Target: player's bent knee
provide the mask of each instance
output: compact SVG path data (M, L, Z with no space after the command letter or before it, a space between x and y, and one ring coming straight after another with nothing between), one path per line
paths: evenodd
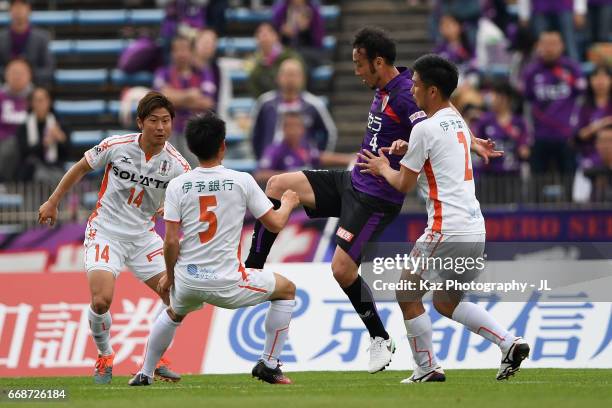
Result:
M182 322L185 316L179 315L170 307L168 307L165 312L166 312L171 319L173 321L178 323Z
M270 300L291 300L295 299L296 287L294 283L285 277L281 275L274 273L276 282L274 291L270 297Z
M103 314L107 312L110 308L112 301L112 299L102 295L93 295L91 305L94 312L98 314Z
M283 175L274 175L267 181L265 192L267 196L274 198L280 199L285 189L283 187L284 183L283 182Z
M346 257L340 256L335 256L332 260L332 269L333 275L335 279L339 284L343 288L350 286L354 282L358 275L357 272L357 268L353 261L347 255Z
M456 304L449 302L445 302L437 300L434 297L433 305L436 310L439 313L444 316L448 318L452 318L452 315L456 306Z

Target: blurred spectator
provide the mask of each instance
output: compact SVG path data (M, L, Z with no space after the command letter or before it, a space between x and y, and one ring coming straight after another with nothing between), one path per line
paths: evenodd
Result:
M530 29L525 27L518 27L512 36L510 45L511 57L509 65L510 74L509 77L511 85L516 88L521 88L521 80L525 67L532 63L534 59L534 50L536 42L536 39Z
M157 0L158 6L165 8L165 17L161 24L160 35L162 38L171 39L178 35L192 38L196 30L204 28L206 24L206 6L207 0Z
M588 0L588 14L590 33L590 42L612 42L612 1L608 0Z
M16 135L18 127L25 122L28 108L28 98L32 89L31 74L32 76L30 67L26 61L22 59L14 59L8 63L4 73L5 79L5 84L0 90L0 181L13 181L16 168L19 158L18 151L18 147Z
M580 29L585 26L586 4L586 0L518 0L518 12L521 25L526 26L531 22L531 26L537 38L542 32L556 30L560 31L563 37L568 56L572 59L577 61L581 60L578 50L577 41L575 33L575 29Z
M589 160L595 152L595 135L599 130L608 126L612 125L612 70L607 66L598 66L589 76L587 91L583 105L581 106L578 125L577 141L577 146L582 160Z
M217 49L217 34L211 29L203 29L196 36L194 47L194 65L199 71L202 78L202 89L205 95L210 96L217 106L219 98L219 92L221 76L219 65L217 63L216 53Z
M588 161L584 161L577 173L573 195L574 201L583 202L601 202L608 203L612 202L612 125L599 130L595 138L595 155Z
M192 166L197 165L198 161L195 155L189 151L183 132L187 121L190 116L215 107L215 101L210 92L207 92L208 87L199 69L193 65L192 43L187 39L179 36L172 41L172 63L167 67L158 69L155 75L154 88L163 93L172 101L176 109L176 116L173 122L173 134L170 141L188 161Z
M20 126L17 132L17 137L20 155L20 164L17 178L24 181L36 181L53 185L57 184L64 174L64 163L68 154L69 146L66 134L51 111L52 101L48 91L43 88L36 88L31 95L30 103L31 111L27 116L25 123Z
M468 48L473 50L475 48L476 40L476 36L478 21L482 15L481 0L436 0L439 4L438 9L441 16L450 15L454 17L461 25L466 37L466 44Z
M503 157L493 160L487 165L480 161L474 169L497 174L519 175L521 162L527 160L529 156L528 133L526 124L521 116L514 114L513 109L514 90L508 82L501 82L494 85L491 95L491 111L484 114L474 127L474 134L482 138L489 138L495 141L497 149L505 151Z
M288 111L283 114L282 121L282 140L267 147L259 163L258 169L254 176L258 182L265 183L272 176L280 173L308 169L315 169L321 166L337 166L346 167L353 159L353 155L330 152L320 152L318 148L306 139L306 130L301 111Z
M485 105L483 95L474 87L468 84L464 84L459 86L452 96L451 100L453 104L461 113L464 119L470 128L473 129L475 125L480 119L484 113L485 109Z
M275 88L275 82L279 67L283 61L289 58L300 59L299 55L294 51L283 46L280 41L276 31L270 23L262 23L257 28L255 33L258 48L255 54L248 60L246 64L249 75L248 87L251 95L256 97Z
M280 33L283 44L292 48L299 52L305 60L308 66L312 67L320 65L323 54L323 40L325 32L324 22L320 10L319 4L313 0L281 0L274 6L272 22L276 30Z
M23 0L11 0L10 5L10 27L0 30L0 75L2 75L5 68L9 61L17 57L25 59L30 65L33 72L34 82L41 85L50 85L53 79L54 61L49 45L50 37L48 31L35 27L30 24L31 5L29 1Z
M278 90L268 92L259 97L253 113L253 128L251 137L254 155L259 161L266 146L282 140L282 113L289 111L298 111L302 113L306 131L306 140L316 145L319 150L334 150L337 134L337 130L332 118L322 100L316 96L303 90L304 86L304 73L302 65L298 59L288 59L281 64L278 74Z
M580 67L575 61L563 56L563 45L560 34L556 32L542 32L537 47L537 59L533 63L526 67L523 75L522 86L523 93L530 105L534 131L534 142L531 155L531 168L536 173L542 173L548 171L552 163L552 169L565 174L572 173L575 167L575 158L574 153L569 144L575 131L575 125L572 121L576 107L577 98L582 94L586 87L586 82L582 75Z
M460 68L470 62L472 55L465 34L463 33L462 26L456 18L450 15L443 15L440 20L440 31L441 39L433 51L435 53L451 61L460 66Z

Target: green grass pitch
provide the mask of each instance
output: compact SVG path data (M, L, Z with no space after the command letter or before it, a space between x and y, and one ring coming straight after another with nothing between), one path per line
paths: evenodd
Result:
M0 389L5 394L0 396L0 407L58 407L143 408L162 407L167 408L200 407L338 407L342 408L399 406L409 408L451 407L455 406L476 407L533 407L544 408L579 407L583 408L612 407L612 370L594 369L525 369L509 380L501 382L494 380L496 370L448 370L446 383L402 385L398 382L406 376L407 372L387 371L373 375L363 372L303 372L287 373L294 382L291 386L271 385L254 380L248 374L232 375L187 375L177 384L157 382L149 387L127 387L128 377L115 377L110 386L95 386L90 377L0 378ZM7 402L6 390L25 388L66 388L69 400L63 402Z

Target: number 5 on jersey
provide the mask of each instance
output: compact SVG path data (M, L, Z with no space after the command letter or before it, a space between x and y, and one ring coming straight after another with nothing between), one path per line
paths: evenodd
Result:
M199 196L200 212L200 216L199 218L200 222L207 222L208 226L207 230L199 233L200 242L204 244L210 241L214 236L217 230L217 218L214 212L208 210L211 207L216 207L217 203L216 196L212 195L208 196Z

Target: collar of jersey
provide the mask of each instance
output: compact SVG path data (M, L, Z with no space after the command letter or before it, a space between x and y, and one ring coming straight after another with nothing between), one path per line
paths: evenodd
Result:
M219 169L225 167L222 165L218 165L213 167L204 168L200 166L196 167L196 170L203 171L205 172Z
M385 92L389 92L399 84L401 80L410 79L411 79L411 70L406 67L403 67L399 66L401 67L396 67L400 73L395 77L388 82L381 90Z

